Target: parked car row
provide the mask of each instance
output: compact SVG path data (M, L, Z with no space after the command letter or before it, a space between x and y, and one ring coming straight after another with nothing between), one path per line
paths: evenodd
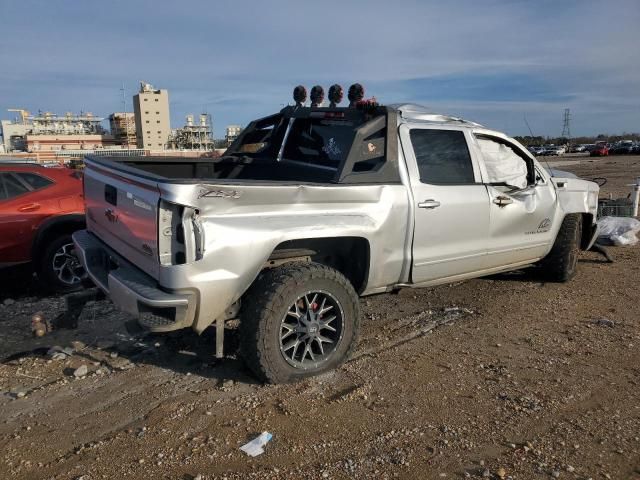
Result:
M615 144L610 148L610 154L640 154L640 143L626 140L628 141L622 141Z
M640 154L640 142L636 142L629 140L625 140L614 143L609 143L605 141L600 141L593 144L581 144L571 145L568 151L572 153L588 153L592 156L605 156L615 154ZM545 145L543 146L531 146L527 148L531 153L537 156L557 156L567 153L567 146Z
M640 154L640 143L629 140L624 140L616 143L598 142L592 145L587 145L587 150L590 154L590 156L601 156L625 154Z
M528 150L533 154L537 156L558 156L566 153L566 146L546 145L545 146L533 147L528 147Z

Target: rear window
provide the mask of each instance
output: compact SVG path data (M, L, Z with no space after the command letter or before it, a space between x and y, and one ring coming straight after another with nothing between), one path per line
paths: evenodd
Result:
M284 159L338 168L341 162L345 160L353 143L355 135L355 127L353 123L346 121L317 119L311 118L309 119L296 119L293 124L287 140L283 154Z
M14 174L18 176L25 182L34 190L40 189L52 184L52 181L44 177L37 174L31 173L22 172L18 172Z

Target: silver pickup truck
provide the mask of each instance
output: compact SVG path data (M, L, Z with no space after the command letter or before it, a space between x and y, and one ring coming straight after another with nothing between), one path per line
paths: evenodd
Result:
M595 238L598 184L576 178L551 176L516 140L472 122L432 113L414 104L383 106L367 104L352 108L286 107L278 113L252 122L221 158L87 157L84 177L87 229L73 235L78 254L91 279L123 310L137 316L141 324L155 332L189 328L199 332L216 323L219 355L225 319L240 318L241 351L249 367L265 382L288 382L334 368L347 358L355 343L359 324L359 296L388 292L407 287L424 287L502 272L532 265L548 281L567 281L575 274L578 250L590 248Z

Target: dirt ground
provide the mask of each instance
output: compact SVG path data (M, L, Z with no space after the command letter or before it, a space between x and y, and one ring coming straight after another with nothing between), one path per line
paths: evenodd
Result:
M233 354L219 362L213 357L214 335L151 336L125 328L128 319L104 301L88 304L78 330L57 331L38 339L31 338L30 317L39 310L50 319L64 308L61 298L43 296L29 279L5 272L0 290L0 446L0 478L96 480L128 478L193 479L273 478L310 479L385 478L640 479L640 324L639 307L640 246L612 248L613 265L591 251L581 256L577 278L566 284L542 284L530 270L428 289L412 290L361 299L364 314L361 338L354 357L341 369L295 385L266 386L258 384ZM640 174L640 157L614 157L599 159L560 159L553 163L587 178L602 176L610 178L602 192L620 196L630 190L625 185ZM238 448L264 430L274 434L263 455L251 459ZM237 341L231 328L227 332L230 352Z

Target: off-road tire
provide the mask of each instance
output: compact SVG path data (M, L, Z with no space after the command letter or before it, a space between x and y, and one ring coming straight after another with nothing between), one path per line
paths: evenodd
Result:
M290 383L334 369L339 366L348 358L356 344L359 326L359 298L351 283L339 272L324 265L308 262L293 262L276 268L264 270L243 297L240 318L240 351L247 365L261 381L272 383ZM307 291L321 290L330 294L338 301L343 313L342 335L334 351L325 362L316 368L297 368L288 363L281 349L281 322L297 299Z
M72 244L73 242L70 234L65 234L53 238L47 243L38 262L37 273L39 282L45 290L54 293L68 293L80 290L82 287L82 281L72 285L64 282L59 278L53 268L53 262L55 254L65 245Z
M582 230L582 215L578 214L569 214L565 216L553 246L550 252L540 263L540 273L545 280L552 282L567 282L576 274L577 268L577 260L580 247Z

